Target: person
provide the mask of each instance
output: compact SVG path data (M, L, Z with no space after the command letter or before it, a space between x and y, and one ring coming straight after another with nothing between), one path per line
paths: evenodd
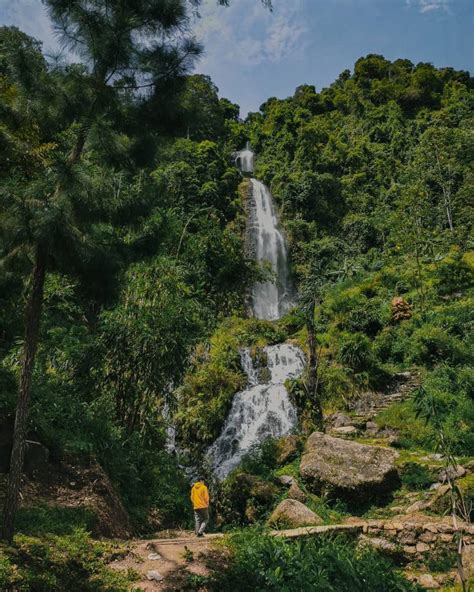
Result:
M204 479L199 478L194 484L191 490L191 500L193 505L195 521L195 531L197 536L200 537L204 536L204 533L209 521L209 494L208 489L204 482Z

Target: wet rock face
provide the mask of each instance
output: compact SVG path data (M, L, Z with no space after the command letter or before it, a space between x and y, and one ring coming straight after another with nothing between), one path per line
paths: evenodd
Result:
M315 526L320 525L324 522L319 516L302 503L293 499L287 499L280 502L273 512L268 521L271 525L291 528L295 528L303 526Z
M398 455L395 451L385 448L361 444L329 436L320 432L314 432L309 438L306 444L300 467L300 475L307 481L308 485L315 493L319 493L322 489L329 489L339 496L354 500L357 499L388 494L400 484L395 462Z

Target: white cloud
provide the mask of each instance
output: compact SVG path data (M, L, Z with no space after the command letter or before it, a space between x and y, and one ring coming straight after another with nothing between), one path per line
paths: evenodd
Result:
M449 13L450 11L451 0L406 0L407 4L411 6L412 5L418 7L421 13L426 13L439 11Z
M214 0L206 0L200 10L201 18L195 23L194 30L206 49L206 54L200 65L206 65L216 60L227 61L247 67L268 63L280 63L304 48L304 37L307 30L303 20L303 12L301 8L301 0L294 0L290 6L288 2L275 3L274 11L270 12L262 7L256 0L240 0L234 3L228 8L217 8Z

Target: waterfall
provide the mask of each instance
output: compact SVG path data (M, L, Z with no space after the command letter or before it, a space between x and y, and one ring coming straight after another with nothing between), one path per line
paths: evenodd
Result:
M207 452L207 457L217 477L223 478L240 463L241 459L253 445L263 442L267 437L280 437L294 430L297 425L297 415L284 384L287 379L300 376L304 367L304 355L300 349L288 342L263 348L263 357L268 361L265 368L255 365L248 349L241 350L241 366L247 376L247 387L234 396L231 408L220 435ZM291 287L286 240L280 230L277 213L270 190L258 180L251 178L251 199L249 205L248 237L252 253L258 262L269 266L272 272L272 278L254 285L251 296L252 310L254 316L259 319L278 320L291 306ZM252 173L254 168L254 155L248 143L246 148L235 154L235 161L242 173Z
M254 285L251 295L251 304L253 315L259 319L274 320L278 319L289 310L292 304L292 293L288 262L288 252L285 238L281 231L275 205L269 188L255 178L251 178L251 197L249 205L248 238L250 249L258 263L268 266L272 276L266 281L259 282ZM254 155L248 143L246 148L236 153L235 162L243 173L253 173L254 161Z
M254 152L251 150L249 142L247 141L245 149L242 150L235 153L235 161L239 169L244 173L252 173L254 169Z
M291 307L291 290L289 274L288 259L286 242L280 230L276 211L270 191L265 185L252 177L252 196L254 205L250 219L249 230L250 239L255 248L256 261L269 264L274 277L266 281L255 283L252 292L252 308L255 318L271 320L279 319Z
M242 458L253 445L263 441L269 437L279 437L289 433L297 426L297 415L284 384L287 379L298 377L302 372L304 365L303 353L294 345L284 343L263 348L264 357L268 359L266 372L255 366L248 349L241 350L241 364L248 378L247 388L234 396L231 408L221 434L208 451L207 457L217 477L223 478L238 465Z

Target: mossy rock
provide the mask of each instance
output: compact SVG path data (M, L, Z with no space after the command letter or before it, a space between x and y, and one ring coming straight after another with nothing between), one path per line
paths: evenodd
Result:
M295 435L289 435L281 438L277 440L277 445L276 458L278 465L285 465L296 459L298 455L302 448L302 443L301 438Z

